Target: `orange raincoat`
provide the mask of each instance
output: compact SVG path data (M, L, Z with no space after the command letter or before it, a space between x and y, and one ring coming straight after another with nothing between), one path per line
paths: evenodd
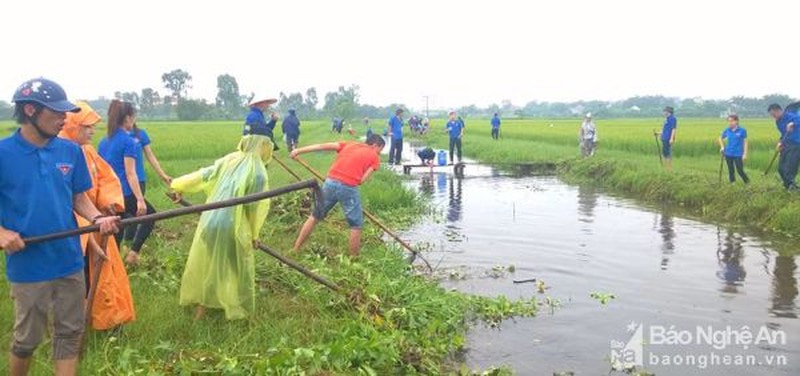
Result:
M93 303L89 313L91 326L96 330L107 330L135 320L135 311L128 277L116 241L112 235L107 240L105 252L109 258L102 265ZM92 181L92 188L86 192L88 198L103 213L110 211L117 213L124 211L124 200L120 182L109 164L100 157L96 150L90 143L80 145L85 157ZM92 125L100 121L100 116L85 103L79 101L78 105L82 110L77 113L68 113L64 126L59 136L76 142L81 127ZM81 242L85 255L89 245L90 237L94 237L96 244L102 244L102 236L95 233L81 236ZM89 284L94 282L96 259L94 252L89 252ZM89 225L88 221L80 216L76 215L79 226Z

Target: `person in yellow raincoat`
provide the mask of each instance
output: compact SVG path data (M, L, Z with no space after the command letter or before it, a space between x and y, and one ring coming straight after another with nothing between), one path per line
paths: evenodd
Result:
M243 319L255 311L255 265L253 242L257 237L269 211L269 199L253 203L205 212L200 217L181 282L180 305L197 305L195 319L202 318L206 308L223 309L227 319ZM267 169L264 165L272 159L273 143L266 129L254 127L246 131L238 146L238 150L219 159L212 165L173 180L171 186L178 199L181 193L194 192L204 192L209 203L266 191L269 189Z
M96 290L92 305L87 313L92 327L96 330L108 330L135 320L135 310L128 277L114 237L107 237L105 252L100 245L103 241L102 236L96 233L83 235L80 240L87 260L88 277L87 286ZM95 125L101 121L101 117L86 102L77 102L82 111L75 113L68 113L59 136L77 143L81 146L92 181L92 188L85 193L92 203L102 212L109 214L124 212L124 201L120 182L111 167L99 155L91 143L95 130ZM91 224L80 216L76 215L79 226L85 226ZM94 282L97 271L96 265L101 265L97 286L90 286ZM98 258L104 259L103 264L98 263Z

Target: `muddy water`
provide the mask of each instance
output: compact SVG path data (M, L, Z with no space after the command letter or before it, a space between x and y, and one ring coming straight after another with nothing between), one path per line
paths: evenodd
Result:
M522 375L551 375L555 371L572 371L579 375L607 375L611 369L612 346L617 358L641 364L658 375L800 375L800 334L797 256L786 256L798 242L779 242L756 238L744 232L686 219L665 209L645 208L630 200L613 197L592 188L567 185L553 177L513 176L487 166L467 165L463 178L455 177L448 168L415 169L408 184L431 198L439 212L403 236L429 245L428 259L453 275L442 282L448 288L490 296L503 294L512 298L549 297L560 300L561 306L553 310L544 306L537 317L506 322L498 329L477 325L469 332L466 363L474 369L506 364ZM593 291L615 295L605 304L590 296ZM514 284L513 281L534 278L544 282L544 294L535 283Z

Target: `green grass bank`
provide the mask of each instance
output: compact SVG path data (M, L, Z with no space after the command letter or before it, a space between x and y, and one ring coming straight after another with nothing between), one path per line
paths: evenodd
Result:
M716 139L728 123L723 119L679 119L677 139L674 149L674 170L666 173L661 167L653 130L660 130L663 119L648 119L596 120L599 137L599 146L594 157L584 159L580 157L577 137L581 120L505 120L502 125L500 141L491 139L489 119L468 119L463 142L463 149L466 156L488 163L530 163L556 167L554 172L569 182L581 184L594 184L613 192L635 197L653 205L667 205L679 207L690 214L712 221L746 226L756 230L797 236L797 220L800 216L800 195L783 191L774 165L768 175L763 174L773 155L778 136L773 121L766 119L742 120L741 125L747 129L750 148L745 170L751 178L751 184L743 185L739 179L735 185L727 182L727 166L723 170L721 184L719 180L720 154ZM427 135L413 137L422 143L446 150L448 146L448 137L444 132L445 121L437 119Z
M142 252L142 265L129 269L138 320L115 333L90 332L79 373L89 375L188 375L201 374L234 375L305 375L471 374L455 360L464 346L467 327L476 320L493 326L506 317L534 315L540 304L536 299L512 302L502 297L494 298L473 297L443 289L435 281L420 275L405 262L406 254L394 244L384 242L376 226L365 225L363 254L356 262L346 257L346 222L338 209L315 232L298 262L346 288L348 295L337 295L262 253L257 253L257 312L248 320L226 321L221 313L212 311L201 321L192 320L192 308L177 305L180 280L198 218L191 216L160 222ZM205 123L139 123L150 133L154 149L167 173L175 177L211 163L236 147L241 131L240 122L209 122ZM426 210L426 204L417 195L402 188L400 177L388 171L379 171L362 189L363 204L393 228L404 227ZM275 198L260 239L277 250L288 251L310 209L310 201L304 192ZM8 373L6 358L13 328L13 301L0 298L0 374ZM321 142L350 137L330 134L328 123L304 122L301 143ZM159 211L174 208L164 195L165 189L148 165L148 197ZM37 351L32 375L47 375L52 373L49 339ZM269 167L271 187L278 187L294 180L274 162ZM316 154L305 159L319 170L325 172L334 155ZM0 296L10 296L7 278L0 278ZM312 176L295 162L287 162L305 179ZM14 124L0 123L2 136L13 131ZM202 196L188 196L190 202L202 202ZM287 161L285 147L276 154ZM96 137L98 141L105 129L101 126ZM494 375L508 370L493 370Z

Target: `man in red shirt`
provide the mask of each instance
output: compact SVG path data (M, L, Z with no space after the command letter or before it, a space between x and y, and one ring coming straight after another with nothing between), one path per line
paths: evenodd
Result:
M290 154L291 158L296 159L300 154L318 151L336 151L338 154L329 171L323 186L323 205L315 207L313 212L303 226L294 245L294 251L298 252L311 233L318 222L323 220L328 213L337 203L341 203L346 218L351 230L349 239L350 255L354 257L359 255L360 241L363 223L363 216L358 187L367 180L371 173L379 168L380 160L379 155L385 144L384 139L377 135L371 135L365 143L347 142L328 143L312 145L293 150Z

